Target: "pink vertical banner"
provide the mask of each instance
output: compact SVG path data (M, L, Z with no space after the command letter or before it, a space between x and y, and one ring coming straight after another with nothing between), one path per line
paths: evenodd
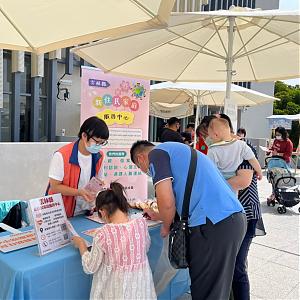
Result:
M148 138L149 103L150 87L150 82L145 80L117 76L105 73L98 69L87 67L82 67L81 88L81 125L87 117L96 116L105 121L109 128L110 135L108 145L103 148L106 155L104 167L104 175L105 181L109 182L115 180L124 185L129 201L147 199L147 177L131 162L130 155L130 147L135 141Z

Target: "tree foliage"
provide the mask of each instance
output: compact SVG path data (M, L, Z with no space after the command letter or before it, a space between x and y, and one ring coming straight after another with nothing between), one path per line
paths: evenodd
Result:
M300 89L299 85L293 86L288 85L283 82L279 81L277 81L276 83L275 81L275 86L274 93L275 97L280 99L280 101L275 101L274 104L274 114L288 114L288 115L300 113Z
M285 115L285 114L289 115L300 114L300 85L292 86L288 85L278 80L275 84L274 93L275 97L280 99L280 101L275 101L274 103L273 114L278 115ZM291 131L290 132L290 136L295 148L298 144L300 132L300 127L299 122L293 122Z

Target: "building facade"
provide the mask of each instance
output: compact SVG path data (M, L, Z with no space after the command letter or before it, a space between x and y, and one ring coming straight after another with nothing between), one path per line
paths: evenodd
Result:
M13 51L0 50L0 142L54 141L63 136L76 137L80 124L80 67L87 63L70 53L69 49L64 49L37 58L28 53ZM193 11L227 9L232 5L266 9L275 9L279 7L279 0L176 0L173 11ZM239 124L247 129L248 135L255 138L268 136L269 132L265 118L272 113L273 105L271 104L239 111ZM265 93L273 95L274 83L239 83L244 86ZM158 136L159 129L162 125L164 120L150 117L149 135L151 140L156 141ZM204 107L201 115L214 112L220 108ZM188 119L182 119L182 129L187 125ZM64 95L68 89L69 95L64 101ZM59 90L56 84L60 81ZM255 116L256 123L252 123Z

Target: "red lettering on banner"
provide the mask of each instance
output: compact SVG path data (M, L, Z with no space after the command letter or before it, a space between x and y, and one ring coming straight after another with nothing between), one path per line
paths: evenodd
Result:
M49 198L41 198L40 201L40 205L43 205L48 203L52 203L54 201L52 197L47 197Z

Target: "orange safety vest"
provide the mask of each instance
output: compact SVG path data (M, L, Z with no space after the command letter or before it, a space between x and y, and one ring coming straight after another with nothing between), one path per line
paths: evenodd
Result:
M79 165L78 158L78 147L79 139L75 142L71 143L64 146L57 151L63 155L64 169L64 176L62 184L72 188L78 189L78 185L80 176L81 169ZM91 174L90 178L97 175L101 167L103 161L104 155L101 150L98 154L92 154L92 161ZM76 205L76 200L74 196L68 196L62 195L63 200L67 217L73 217ZM54 194L53 190L52 192L49 182L46 195Z

